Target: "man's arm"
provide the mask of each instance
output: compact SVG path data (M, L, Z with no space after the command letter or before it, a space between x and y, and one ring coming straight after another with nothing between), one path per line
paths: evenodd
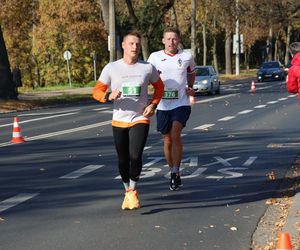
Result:
M193 88L194 83L195 79L195 74L196 76L195 71L191 72L188 72L187 77L187 79L188 87Z

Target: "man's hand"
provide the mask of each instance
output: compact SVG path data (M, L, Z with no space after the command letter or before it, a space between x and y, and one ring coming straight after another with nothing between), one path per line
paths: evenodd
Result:
M189 87L187 87L186 91L189 96L195 96L195 92L193 88Z
M109 102L110 101L113 101L119 98L120 98L120 97L122 93L123 92L121 92L117 89L115 90L113 90L108 97Z
M148 105L145 109L143 113L143 116L149 118L147 117L151 117L153 114L154 116L155 110L154 104L149 104L151 105Z

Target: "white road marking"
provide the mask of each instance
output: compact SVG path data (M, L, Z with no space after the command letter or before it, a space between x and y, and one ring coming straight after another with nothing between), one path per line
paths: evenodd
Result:
M199 130L205 130L215 125L216 124L206 124L199 126L192 129Z
M240 114L246 114L254 111L252 110L245 110L237 113Z
M227 121L235 118L235 116L228 116L218 119L218 121Z
M89 165L87 166L72 172L66 175L59 177L61 179L75 179L81 177L81 176L96 170L101 168L105 165Z
M44 120L58 117L67 116L71 115L78 114L78 112L71 112L73 113L68 113L56 115L44 117L32 119L24 121L20 121L17 123L22 124L26 123L40 120ZM8 124L0 125L0 127L3 127L12 126L13 123Z
M256 156L253 156L249 157L249 159L245 162L244 162L243 166L248 167L259 157Z
M61 135L72 133L84 130L92 129L93 128L102 126L106 125L111 124L111 120L110 120L99 123L93 124L75 128L70 129L46 134L38 135L39 136L27 137L24 139L27 141L33 141L35 140L47 138L56 136ZM2 143L1 142L0 147L10 146L11 145L16 145L9 142L5 142L7 143Z
M146 150L152 148L152 146L147 146L143 148L145 149L143 150Z
M0 202L0 212L2 212L19 204L33 198L34 197L40 194L38 193L21 193L17 195L7 199Z
M288 98L292 98L297 96L297 94L291 94L293 95L289 95Z
M233 157L224 159L220 157L213 157L218 161L210 163L204 165L202 165L206 167L218 164L221 164L225 166L231 166L231 165L228 161L237 159L240 157Z
M267 102L267 104L275 104L279 102L277 101L271 101Z
M287 98L281 98L277 100L282 101L289 99Z
M98 108L92 110L94 111L99 111L111 109L108 107L101 107L103 108Z
M196 103L205 103L213 101L227 98L238 95L239 94L229 94L231 95L221 96L209 99L196 101Z
M268 105L260 105L253 107L257 109L259 108L263 108L267 106Z
M66 111L48 112L34 113L19 114L18 117L34 116L49 115L62 114L78 111L80 111L80 109L75 109Z
M300 147L300 143L280 143L278 144L269 144L268 143L267 148L291 148Z

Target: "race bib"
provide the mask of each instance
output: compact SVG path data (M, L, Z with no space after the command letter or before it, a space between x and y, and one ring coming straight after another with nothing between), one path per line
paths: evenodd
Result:
M164 99L178 99L178 90L176 89L166 89L168 90L164 90L163 100Z
M122 88L122 92L123 96L129 97L133 97L140 96L141 94L141 86L129 85L123 85Z

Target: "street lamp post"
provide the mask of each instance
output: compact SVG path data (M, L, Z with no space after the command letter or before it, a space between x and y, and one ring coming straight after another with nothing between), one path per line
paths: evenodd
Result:
M235 36L237 40L236 58L235 62L236 64L236 68L235 66L236 71L236 75L239 75L240 73L240 42L239 25L239 13L238 0L236 0L236 23L235 30L236 36Z

